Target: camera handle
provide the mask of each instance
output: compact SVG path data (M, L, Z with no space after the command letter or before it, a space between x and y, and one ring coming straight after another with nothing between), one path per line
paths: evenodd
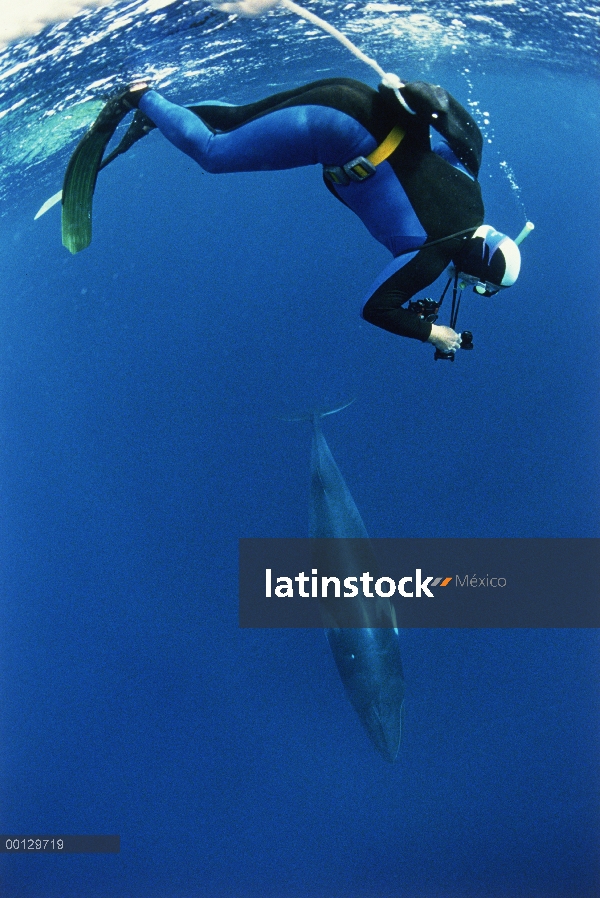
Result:
M473 334L469 331L464 331L460 334L461 338L461 343L460 348L464 350L473 350ZM434 360L445 360L454 361L455 355L455 351L445 351L436 348L434 355Z

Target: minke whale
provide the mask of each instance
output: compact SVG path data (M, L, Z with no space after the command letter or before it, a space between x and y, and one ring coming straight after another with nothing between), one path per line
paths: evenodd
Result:
M393 763L398 753L402 732L404 685L399 640L394 611L388 599L360 599L321 600L321 613L326 625L325 633L346 693L373 745L385 760ZM347 574L358 575L363 571L375 571L377 567L366 529L356 505L332 455L321 428L321 418L347 407L348 403L331 411L315 412L311 416L313 431L311 458L310 537L317 540L344 540L339 543L314 543L313 562L322 570L325 566ZM365 624L359 628L344 626L344 618L352 611L352 624L358 619Z

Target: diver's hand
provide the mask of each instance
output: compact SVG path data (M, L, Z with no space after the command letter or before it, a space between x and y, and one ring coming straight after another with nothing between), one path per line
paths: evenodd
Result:
M461 336L451 328L447 326L439 326L432 323L432 329L428 341L434 345L437 349L447 352L456 352L461 346Z

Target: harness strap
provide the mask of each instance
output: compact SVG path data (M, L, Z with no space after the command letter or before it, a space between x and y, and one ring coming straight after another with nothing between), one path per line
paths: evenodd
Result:
M406 132L396 125L379 146L366 157L369 162L376 166L380 164L384 161L395 151L402 141Z
M405 131L396 125L382 142L367 157L361 156L354 158L343 166L324 166L324 176L334 184L346 187L351 181L362 182L376 173L376 166L387 160L400 144L405 135Z
M436 245L450 241L458 237L465 237L470 234L472 234L478 229L475 227L471 227L432 241L426 242L416 247L403 250L395 254L394 258L409 254L418 252L422 249L427 249Z

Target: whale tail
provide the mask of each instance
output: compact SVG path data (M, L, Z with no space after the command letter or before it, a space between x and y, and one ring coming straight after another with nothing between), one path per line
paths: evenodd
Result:
M316 421L322 418L339 412L347 408L356 401L356 396L350 400L340 405L330 408L316 409L308 413L299 416L289 417L283 417L279 419L288 422Z

